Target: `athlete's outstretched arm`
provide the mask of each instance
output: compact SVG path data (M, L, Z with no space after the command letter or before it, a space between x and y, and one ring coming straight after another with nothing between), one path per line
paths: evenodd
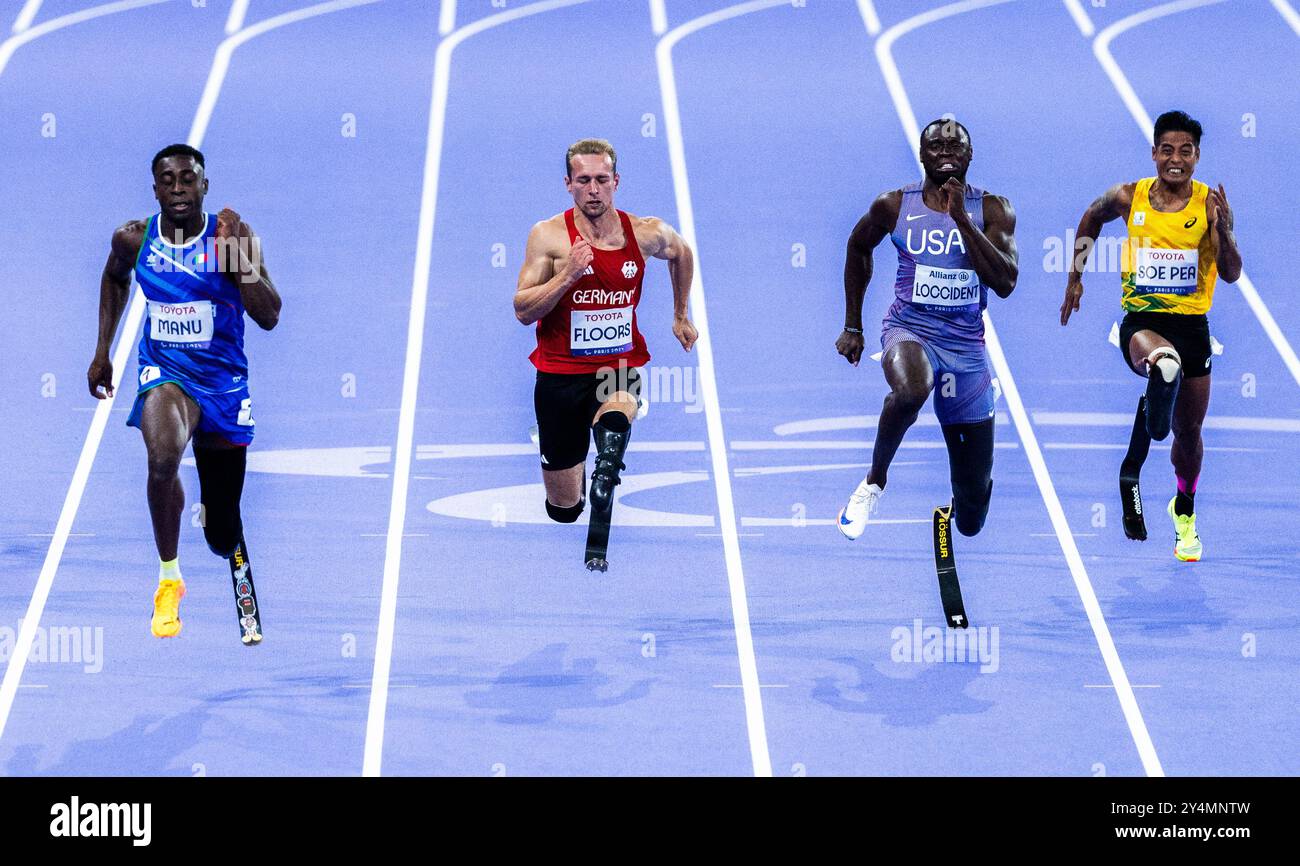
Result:
M1135 183L1121 183L1110 188L1091 204L1084 213L1077 227L1073 253L1068 266L1068 278L1064 301L1060 311L1060 321L1063 326L1067 324L1072 312L1077 312L1080 307L1080 299L1083 293L1082 274L1089 255L1094 247L1104 224L1126 215L1130 211Z
M535 224L530 231L514 298L515 316L521 324L530 325L545 317L559 302L563 296L581 276L594 257L590 243L581 236L571 247L564 268L556 274L551 253L553 241L548 236L553 230L546 219Z
M269 331L277 325L282 304L281 299L267 272L261 252L261 240L235 211L224 207L218 215L218 253L224 270L240 291L242 302L247 313L261 328Z
M893 231L901 205L901 193L897 189L878 195L867 212L858 222L848 238L844 271L845 313L845 329L836 341L837 351L855 366L859 363L865 344L862 332L862 308L866 289L873 274L873 250Z
M132 271L143 241L146 225L143 221L132 221L116 229L112 237L110 251L101 276L98 337L96 349L88 371L89 392L99 400L113 395L112 379L113 369L109 355L113 339L129 296Z
M1209 226L1212 234L1218 272L1220 277L1231 284L1241 276L1242 260L1233 230L1234 218L1226 197L1226 192L1221 184L1215 189L1211 189L1208 196Z
M651 256L667 261L674 294L674 317L673 332L684 349L689 352L698 338L698 332L689 319L689 301L694 275L694 255L690 247L671 225L656 217L642 218L642 225L652 232Z
M955 222L973 266L982 283L992 289L999 297L1007 298L1014 289L1018 276L1018 254L1014 239L1015 215L1009 200L1002 196L985 195L982 200L984 231L979 230L965 209L965 185L951 177L942 187L948 212Z

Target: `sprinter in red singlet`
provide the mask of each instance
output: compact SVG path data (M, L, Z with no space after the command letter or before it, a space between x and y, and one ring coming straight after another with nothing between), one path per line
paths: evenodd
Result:
M667 260L674 293L673 333L688 352L699 335L686 314L695 265L690 247L672 227L656 217L639 217L614 209L614 194L619 184L615 151L607 140L584 139L567 148L565 184L575 207L535 224L531 229L514 299L515 316L524 325L537 324L537 347L530 358L537 370L534 397L548 516L559 523L574 523L585 509L585 464L591 436L598 451L589 495L595 513L609 513L639 400L641 368L651 359L636 320L647 257Z

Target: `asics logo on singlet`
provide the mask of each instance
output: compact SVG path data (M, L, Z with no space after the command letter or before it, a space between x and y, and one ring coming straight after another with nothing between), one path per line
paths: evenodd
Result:
M622 273L625 278L630 279L634 278L638 271L637 265L634 261L628 260L630 261L625 261L622 267Z
M1193 217L1186 222L1185 222L1183 227L1186 229L1189 229L1193 227L1197 221L1198 217Z

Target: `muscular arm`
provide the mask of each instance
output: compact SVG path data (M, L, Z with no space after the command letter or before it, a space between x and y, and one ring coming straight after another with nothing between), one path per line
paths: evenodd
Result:
M902 200L901 191L895 190L880 194L873 202L868 211L857 223L848 238L843 278L845 299L844 329L836 342L837 351L855 366L859 363L865 344L862 332L862 308L866 290L873 274L873 251L893 229L897 221Z
M1131 207L1135 183L1113 185L1086 209L1077 227L1074 248L1068 267L1068 277L1065 299L1060 312L1061 325L1066 325L1072 312L1078 311L1083 290L1082 281L1082 272L1104 224L1127 215Z
M262 328L269 331L277 325L282 305L282 301L267 271L261 251L261 241L249 225L241 220L238 215L229 209L223 209L218 216L218 237L222 244L218 250L223 270L239 290L243 305L250 318Z
M1018 254L1014 238L1015 215L1009 200L1002 196L984 195L982 202L984 230L980 232L962 206L954 218L973 266L981 281L1002 298L1008 297L1014 289L1018 278Z
M862 307L866 289L873 274L872 252L893 230L901 205L901 193L897 189L880 195L874 200L867 213L857 222L848 239L844 269L845 315L845 327L862 328Z
M1227 282L1234 283L1240 277L1242 269L1242 259L1233 230L1234 218L1226 199L1226 193L1221 183L1217 188L1210 191L1208 205L1210 228L1219 276Z
M109 352L128 299L135 260L139 253L146 227L143 221L131 221L115 230L111 240L110 251L101 276L98 335L96 347L88 375L89 388L92 395L102 400L103 396L97 389L102 386L107 396L112 396L112 369Z
M551 221L543 221L534 225L530 231L514 298L515 317L521 324L530 325L545 317L559 302L581 275L583 270L593 257L589 243L582 238L572 247L567 265L557 273L554 265ZM580 268L572 266L585 258Z
M667 261L674 298L674 321L673 330L685 350L689 352L699 335L688 317L690 295L693 283L694 269L694 257L692 249L671 225L656 217L646 217L641 220L641 226L649 236L642 245L643 253Z

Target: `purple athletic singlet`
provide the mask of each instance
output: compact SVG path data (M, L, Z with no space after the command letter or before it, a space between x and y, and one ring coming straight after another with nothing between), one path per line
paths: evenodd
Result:
M891 236L899 257L894 289L896 296L882 323L882 347L885 352L904 341L916 341L923 347L935 374L935 412L942 424L973 423L993 417L994 397L985 346L982 312L987 305L988 290L975 271L956 223L949 214L930 209L924 202L920 180L903 188L899 216ZM977 229L983 231L983 190L967 184L964 197L966 211Z

